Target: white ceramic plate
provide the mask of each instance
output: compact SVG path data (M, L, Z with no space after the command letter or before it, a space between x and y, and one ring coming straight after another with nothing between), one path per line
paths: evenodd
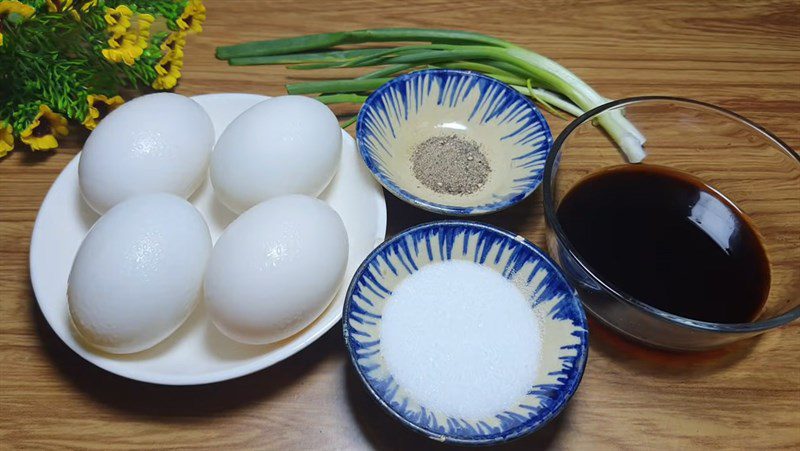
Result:
M85 235L98 217L81 199L78 182L78 154L65 168L51 187L38 213L33 232L30 251L31 280L37 300L45 318L58 336L72 349L86 360L110 372L135 380L168 385L188 385L218 382L242 376L268 367L300 351L329 330L341 317L345 294L350 279L361 262L385 238L386 220L386 206L382 191L358 156L353 139L343 131L343 155L338 173L320 198L328 202L341 216L348 232L350 245L348 265L342 286L332 302L319 318L301 332L279 343L258 346L241 344L222 335L211 322L201 304L183 326L165 341L151 349L130 355L112 355L93 349L81 341L72 328L69 318L66 294L68 276L75 254ZM212 94L193 97L206 109L215 125L217 139L228 123L245 110L267 97L247 94ZM210 182L206 183L189 199L206 218L214 241L236 216L215 200Z

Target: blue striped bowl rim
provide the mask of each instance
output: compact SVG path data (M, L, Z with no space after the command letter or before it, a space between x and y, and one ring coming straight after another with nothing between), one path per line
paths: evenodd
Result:
M489 84L500 88L510 96L520 100L529 106L531 113L536 117L536 121L542 124L547 147L542 158L546 159L550 152L554 141L548 123L533 101L501 81L477 72L463 70L443 69L425 69L412 72L396 77L383 85L370 94L360 109L356 124L356 137L357 147L364 163L381 185L398 198L419 208L439 214L459 216L470 216L488 214L508 208L522 201L535 191L540 185L544 176L544 168L539 169L530 179L525 189L514 197L484 205L468 207L455 206L432 202L410 193L399 186L379 168L367 151L364 123L365 111L373 107L374 103L397 84L403 83L412 78L424 77L431 74L446 76L465 76L485 80Z
M361 381L371 395L383 409L408 428L429 438L439 437L448 443L464 445L486 445L502 443L519 438L539 430L561 413L571 399L581 382L588 357L588 324L586 316L576 291L572 288L558 265L545 253L530 241L503 229L483 223L461 220L443 220L421 224L407 229L384 242L371 252L361 264L352 278L345 299L342 318L344 341L352 364ZM579 343L576 348L577 353L572 359L573 371L564 374L563 384L557 387L547 387L549 391L546 395L556 400L555 405L540 414L509 429L476 438L453 437L427 429L394 410L369 382L358 362L358 356L351 336L352 328L349 324L352 312L354 292L366 270L385 252L399 242L410 236L426 232L430 229L444 229L447 228L461 228L466 233L475 233L486 232L497 235L505 243L523 247L531 253L533 258L538 258L553 270L553 274L559 284L571 292L570 296L560 302L569 302L568 309L561 312L578 325L583 331L579 336Z

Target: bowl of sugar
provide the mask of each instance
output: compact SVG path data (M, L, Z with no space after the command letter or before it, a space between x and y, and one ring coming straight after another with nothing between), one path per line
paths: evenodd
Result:
M580 384L588 352L588 335L586 318L577 294L550 258L526 239L489 225L465 221L440 221L413 227L383 243L366 258L352 279L346 298L343 316L344 339L353 364L367 390L387 412L408 427L432 439L457 444L482 445L506 442L536 431L560 413Z

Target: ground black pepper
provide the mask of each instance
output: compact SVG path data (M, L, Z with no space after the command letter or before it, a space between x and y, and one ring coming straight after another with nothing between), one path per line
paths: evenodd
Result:
M491 171L488 161L477 142L455 135L430 137L415 147L411 156L412 170L415 177L425 186L437 192L456 195L462 195L471 194L479 190L486 182Z

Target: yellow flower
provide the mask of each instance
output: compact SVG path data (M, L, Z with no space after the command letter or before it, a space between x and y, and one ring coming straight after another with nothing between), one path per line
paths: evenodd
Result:
M61 115L53 112L47 105L39 105L39 111L34 119L24 131L19 135L22 142L30 146L32 150L49 150L58 146L57 137L67 136L68 132L67 123L67 119Z
M25 18L29 18L36 11L32 6L13 0L5 0L0 3L0 19L4 20L11 14L15 13L20 15Z
M58 12L67 10L72 7L73 0L47 0L48 12Z
M10 1L0 1L0 46L3 46L3 24L11 14L18 14L24 18L28 18L35 12L34 8L26 4L24 4L18 1L8 0Z
M98 2L98 0L91 0L84 3L81 7L81 11L85 12L92 8L97 6Z
M182 31L172 32L161 44L160 47L164 55L170 53L179 58L183 58L183 51L186 41L186 33Z
M72 17L77 21L80 21L80 17L77 11L73 7L73 0L47 0L48 12L69 12Z
M132 41L126 39L126 35L112 37L108 40L109 48L104 49L100 52L107 60L115 63L119 63L123 62L131 67L137 58L142 54L141 49L133 45Z
M202 24L206 18L206 9L201 0L189 0L181 16L175 21L180 30L190 32L198 33L202 31Z
M135 37L132 36L131 38L135 46L139 47L143 51L147 48L150 35L151 24L155 21L154 16L147 14L140 14L137 16L138 20L138 29Z
M10 124L6 123L5 125L1 125L0 126L0 157L3 157L7 154L13 149L14 145L14 141L13 130ZM0 124L4 122L0 121Z
M115 8L106 8L106 13L104 17L107 24L107 31L114 36L120 36L127 32L131 24L130 20L133 14L132 10L128 7L124 5L121 5Z
M131 67L137 58L139 58L147 47L149 38L151 25L154 20L154 16L147 14L141 14L137 16L137 26L129 28L127 33L123 35L115 34L108 40L109 48L101 50L102 55L108 60L116 63L123 62Z
M110 98L104 95L87 95L88 111L86 116L82 123L87 129L92 130L96 127L98 122L104 118L109 113L117 108L125 102L122 97L118 95Z
M178 80L181 76L180 70L182 69L183 63L182 58L179 58L175 55L168 53L155 65L155 69L158 75L156 79L152 84L153 89L164 90L171 89L176 85Z

